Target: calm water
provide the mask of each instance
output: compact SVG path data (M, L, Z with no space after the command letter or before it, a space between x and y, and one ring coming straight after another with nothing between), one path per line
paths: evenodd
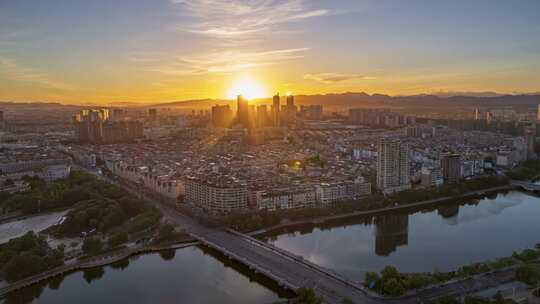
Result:
M475 201L430 209L363 218L358 218L327 224L322 227L309 227L277 233L266 239L276 245L358 281L362 281L365 271L379 270L388 265L393 265L406 272L431 271L435 270L444 271L453 269L465 264L511 255L513 251L531 247L540 241L540 198L520 192L514 191ZM240 264L232 262L211 251L197 247L190 247L174 251L139 256L114 265L83 272L76 272L42 285L29 288L10 296L6 303L68 303L115 303L123 301L133 304L145 303L270 303L290 296L269 280L253 274Z
M233 264L197 247L190 247L174 251L138 256L115 265L94 269L89 271L72 273L61 279L49 281L46 285L31 287L11 295L4 303L28 303L35 299L32 303L92 303L146 303L157 304L182 303L272 303L287 295L281 290L277 289L273 283L261 277L254 277L241 266Z
M493 197L471 202L476 204L462 204L435 209L350 220L348 223L338 223L321 228L303 227L300 231L282 232L269 237L269 241L280 247L302 256L320 265L334 270L355 280L363 280L365 271L377 271L388 265L392 265L405 272L440 271L451 270L465 264L511 255L513 251L532 247L540 241L540 198L517 191L512 191L505 194L501 193Z

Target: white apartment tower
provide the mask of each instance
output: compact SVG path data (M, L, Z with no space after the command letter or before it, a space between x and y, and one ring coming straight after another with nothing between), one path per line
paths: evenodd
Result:
M409 167L408 146L397 139L385 138L379 139L378 148L377 171L377 187L385 194L389 194L405 190L410 189Z

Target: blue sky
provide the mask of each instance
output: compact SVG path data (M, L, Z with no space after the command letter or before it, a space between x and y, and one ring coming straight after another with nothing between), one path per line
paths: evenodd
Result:
M195 98L222 98L238 79L249 78L265 86L268 92L287 90L303 94L354 91L405 94L457 91L494 91L507 93L540 91L540 0L511 1L487 0L468 1L414 0L255 0L249 1L227 0L70 0L0 0L0 100L54 100L67 102L162 101Z

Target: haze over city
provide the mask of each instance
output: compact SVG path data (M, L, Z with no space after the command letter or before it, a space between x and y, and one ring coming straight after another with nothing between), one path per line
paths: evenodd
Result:
M254 98L269 97L276 92L291 92L304 95L351 92L362 92L398 95L494 92L506 94L532 93L540 91L540 3L534 0L514 1L485 0L473 1L374 1L370 0L314 1L297 0L245 1L174 0L92 1L22 1L0 1L0 101L54 101L71 104L125 102L154 103L192 99L233 99L239 92Z

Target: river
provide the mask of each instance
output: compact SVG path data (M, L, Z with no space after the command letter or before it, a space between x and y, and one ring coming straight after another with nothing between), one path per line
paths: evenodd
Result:
M404 272L417 272L448 271L467 264L511 255L514 251L532 247L540 241L540 198L516 190L477 200L469 201L465 204L451 204L436 208L417 210L409 212L396 212L386 215L358 218L329 224L321 227L306 226L276 232L266 238L269 242L327 268L332 269L356 281L362 281L366 271L377 271L389 264Z
M263 238L274 244L357 281L362 281L366 271L377 271L390 264L404 272L445 271L454 269L462 265L511 255L513 251L532 247L540 241L540 198L523 192L511 191L480 199L458 202L437 208L415 210L371 217L361 217L327 223L322 226L303 226L276 231ZM59 279L12 294L6 303L44 303L114 303L123 301L132 303L271 303L292 295L277 287L272 281L252 273L240 264L232 262L211 251L196 246L158 254L151 254L134 257L119 264L82 272L76 272Z

